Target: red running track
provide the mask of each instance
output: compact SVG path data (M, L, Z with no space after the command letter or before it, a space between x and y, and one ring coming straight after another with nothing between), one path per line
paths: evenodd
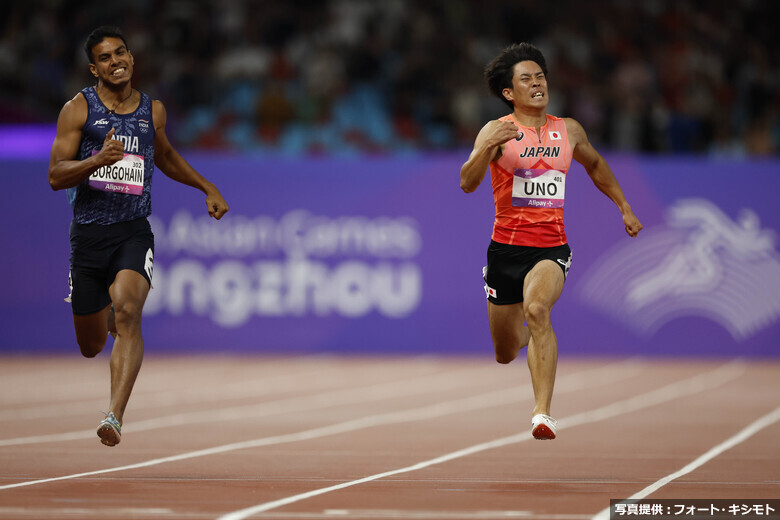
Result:
M0 357L0 519L204 519L237 520L245 518L312 519L592 519L609 507L610 498L777 499L780 493L780 361L612 359L560 360L552 411L560 426L558 440L537 442L530 435L532 396L528 370L521 360L504 367L487 358L209 357L147 357L126 413L121 445L105 448L93 432L108 402L108 364L105 356L90 360L74 358Z

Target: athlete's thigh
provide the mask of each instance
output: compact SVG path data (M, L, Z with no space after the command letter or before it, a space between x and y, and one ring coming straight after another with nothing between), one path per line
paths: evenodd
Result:
M116 311L121 312L127 306L133 306L139 313L142 309L150 289L149 281L142 275L136 271L129 269L123 269L118 272L113 282L109 288L111 299Z
M130 270L136 272L146 280L151 287L153 271L154 237L146 221L131 221L132 229L131 234L120 244L112 257L110 269L110 275L114 280L122 270Z
M546 259L538 262L529 272L524 281L524 301L526 305L530 303L538 303L551 308L561 295L565 280L564 274L560 266L554 261Z
M153 269L153 259L154 239L151 231L146 229L145 222L141 222L138 229L121 244L114 256L111 268L113 276L113 282L109 288L109 292L116 311L121 311L125 303L131 303L141 308L147 297L151 284Z
M499 349L501 346L514 347L520 344L521 340L521 334L525 319L522 302L513 304L499 305L487 301L488 315L491 334L494 344Z

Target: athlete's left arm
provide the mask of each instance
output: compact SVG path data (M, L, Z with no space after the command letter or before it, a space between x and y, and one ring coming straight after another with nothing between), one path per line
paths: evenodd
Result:
M618 207L621 212L623 221L626 231L631 237L635 237L643 227L639 219L635 216L631 207L627 201L619 184L607 162L590 143L582 126L575 119L567 118L565 122L570 142L573 148L573 158L583 166L596 187L613 201Z
M165 132L165 127L167 119L167 114L162 102L155 100L153 104L153 118L155 126L155 151L154 160L155 164L166 176L180 183L194 187L202 191L206 196L206 202L209 215L217 219L221 218L230 208L215 185L207 180L190 165L173 147L169 141Z

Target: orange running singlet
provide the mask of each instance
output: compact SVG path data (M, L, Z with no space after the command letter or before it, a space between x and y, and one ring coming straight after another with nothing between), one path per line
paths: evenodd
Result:
M566 175L571 164L573 151L570 145L564 119L547 114L547 121L538 134L535 127L525 127L518 124L510 114L499 119L514 122L523 136L505 143L503 155L496 161L490 163L491 177L496 210L492 239L502 244L538 247L553 247L562 245L567 242L564 230L563 213Z

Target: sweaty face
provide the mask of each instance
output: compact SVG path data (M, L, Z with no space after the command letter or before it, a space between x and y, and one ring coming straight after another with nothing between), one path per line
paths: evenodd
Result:
M512 88L504 89L503 93L506 98L514 103L515 107L524 107L536 109L545 109L548 103L548 88L545 76L540 66L535 61L523 61L517 63L514 67L513 84Z
M132 55L126 47L123 41L119 38L112 38L108 37L92 48L94 60L94 64L90 64L90 69L95 77L108 84L119 84L129 81L132 76L134 61Z

